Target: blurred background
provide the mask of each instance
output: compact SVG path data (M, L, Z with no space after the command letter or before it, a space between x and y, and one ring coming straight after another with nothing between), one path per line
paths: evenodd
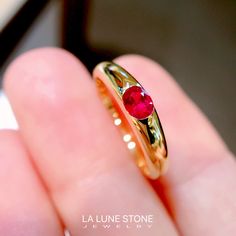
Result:
M232 151L236 154L236 64L236 0L230 0L145 0L121 0L117 1L105 0L93 0L89 1L69 0L0 0L0 28L1 32L0 43L0 82L6 67L15 57L23 52L36 47L49 46L59 46L67 49L80 58L90 70L99 62L103 60L108 60L125 53L138 53L154 59L169 71L188 94L206 114L223 137ZM0 124L3 119L4 114L0 114Z

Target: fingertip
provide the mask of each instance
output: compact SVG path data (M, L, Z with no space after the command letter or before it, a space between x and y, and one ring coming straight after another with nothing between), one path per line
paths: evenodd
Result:
M19 140L17 131L13 130L9 130L5 129L4 130L0 130L0 141L1 145L0 146L0 156L1 154L1 153L5 152L5 150L13 149L12 148L13 145L14 147L19 145Z
M3 83L5 91L10 91L15 88L22 84L25 86L29 85L33 85L32 82L33 80L36 84L40 80L46 83L50 80L55 79L60 80L63 76L63 75L67 74L68 78L78 71L79 74L89 76L88 72L82 63L73 55L67 51L60 48L47 47L43 48L36 48L22 54L15 59L8 67L4 75L4 79Z
M35 62L40 62L41 66L43 62L47 65L47 59L52 59L59 56L59 58L66 55L74 57L72 55L68 55L69 53L62 49L58 48L48 47L44 47L46 48L36 48L23 53L14 59L9 65L6 70L4 74L4 85L6 84L7 87L8 83L8 78L14 78L16 77L11 75L13 75L17 72L21 72L31 70L33 71L35 68Z
M45 107L45 115L49 109L59 109L68 97L68 92L71 98L78 96L79 79L81 83L89 83L90 76L84 65L74 56L70 53L60 48L40 48L38 49L34 49L21 55L10 64L4 76L4 89L9 99L15 113L19 111L32 111L39 112L41 116L43 111L37 108L41 107Z

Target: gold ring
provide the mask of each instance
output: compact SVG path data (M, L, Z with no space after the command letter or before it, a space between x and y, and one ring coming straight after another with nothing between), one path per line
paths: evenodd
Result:
M114 124L119 127L122 133L124 142L126 143L129 150L134 154L135 160L138 166L147 177L151 179L156 179L166 171L167 167L167 146L163 130L155 108L152 99L137 80L124 69L118 65L112 62L102 62L96 66L93 72L93 77L95 80L101 98L104 104L111 113L114 120Z

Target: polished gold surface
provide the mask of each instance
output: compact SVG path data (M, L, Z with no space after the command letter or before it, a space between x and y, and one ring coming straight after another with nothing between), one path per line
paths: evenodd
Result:
M153 113L145 119L141 120L135 118L128 113L124 107L122 97L125 91L132 86L141 86L139 82L121 67L111 62L102 62L95 67L93 74L100 95L104 104L111 113L114 120L114 124L119 127L122 133L124 142L126 143L128 148L134 155L136 163L145 175L151 179L156 179L166 171L167 167L167 147L164 134L155 108Z

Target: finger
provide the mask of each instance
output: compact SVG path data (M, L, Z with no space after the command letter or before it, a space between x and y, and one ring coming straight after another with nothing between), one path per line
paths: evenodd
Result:
M63 235L62 228L51 204L36 174L33 169L28 156L17 133L12 131L0 131L0 187L1 185L0 194L0 235L15 236L24 236L22 235L33 236L52 235L56 236Z
M107 112L97 97L97 93L88 73L80 63L68 53L57 49L40 49L24 55L14 62L6 74L5 83L5 88L19 123L22 134L31 152L35 162L47 185L62 217L73 235L77 235L80 229L80 235L90 235L94 229L82 229L81 215L98 215L133 214L152 215L156 223L150 229L146 226L139 231L134 227L127 231L124 224L118 231L114 228L105 231L102 227L96 229L97 235L143 235L147 233L151 235L177 235L176 231L165 209L150 187L146 183L130 158L130 154L120 139L120 135L113 125ZM17 83L20 77L21 82Z
M236 207L235 203L236 195L236 164L228 150L215 130L209 122L189 98L184 93L167 72L154 62L146 58L139 56L125 56L115 60L124 67L139 80L151 95L155 103L165 131L168 146L170 161L170 167L168 172L160 181L156 181L153 185L166 202L171 212L181 231L185 235L220 235L224 234L233 235L236 233Z

